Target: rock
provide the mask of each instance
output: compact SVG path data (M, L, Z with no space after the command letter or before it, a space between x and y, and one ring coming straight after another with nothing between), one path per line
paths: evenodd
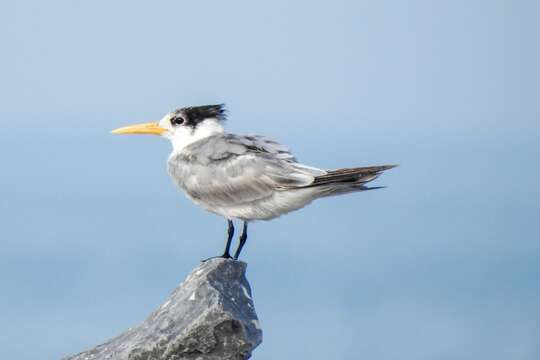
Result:
M245 276L247 264L242 262L217 258L200 264L168 298L164 303L141 324L116 337L105 343L85 352L64 359L67 360L178 360L182 359L205 360L238 360L250 358L252 352L262 341L262 333L254 307L250 286Z

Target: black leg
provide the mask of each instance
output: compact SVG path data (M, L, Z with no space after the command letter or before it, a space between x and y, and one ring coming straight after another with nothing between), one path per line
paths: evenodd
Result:
M216 256L212 257L202 260L202 262L205 262L212 259L219 258L223 258L228 259L232 258L230 254L230 250L232 239L234 235L234 225L232 221L228 219L228 235L226 243L226 246L223 255L219 256Z
M230 250L232 239L234 235L234 225L232 221L230 220L228 220L228 236L225 249L223 255L220 257L227 258L231 258L230 251Z
M244 221L243 226L243 230L239 240L240 241L237 249L234 256L234 259L237 260L247 240L247 223L248 222Z

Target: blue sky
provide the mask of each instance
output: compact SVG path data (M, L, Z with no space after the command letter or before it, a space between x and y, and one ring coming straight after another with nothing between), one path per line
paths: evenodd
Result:
M0 279L1 357L21 360L41 358L53 359L88 348L142 321L201 259L222 251L226 222L193 206L174 188L164 169L170 146L165 140L148 137L113 137L107 131L119 126L156 119L177 106L225 102L231 112L227 127L232 132L265 134L288 144L303 163L326 168L392 163L402 165L376 181L388 189L318 201L301 211L276 220L253 224L244 256L265 338L254 359L294 358L461 359L537 359L540 355L540 228L540 166L540 86L539 3L534 1L276 1L268 2L113 2L24 1L1 4L0 160L3 166L0 181Z

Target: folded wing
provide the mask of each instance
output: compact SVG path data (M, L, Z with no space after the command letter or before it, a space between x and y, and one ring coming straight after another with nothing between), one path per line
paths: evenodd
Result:
M298 164L289 150L284 146L274 141L256 135L244 136L225 134L210 137L192 144L169 162L169 171L174 178L179 179L179 185L194 199L203 198L205 202L220 206L228 206L247 203L270 197L278 190L309 187L317 176L325 175L326 171Z

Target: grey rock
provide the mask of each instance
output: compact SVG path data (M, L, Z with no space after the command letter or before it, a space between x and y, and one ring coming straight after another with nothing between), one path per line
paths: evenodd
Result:
M182 359L205 360L235 360L248 359L253 351L262 341L262 333L252 300L251 289L245 275L246 263L216 258L200 264L168 298L164 303L141 324L101 345L77 355L65 358L65 360L178 360Z

